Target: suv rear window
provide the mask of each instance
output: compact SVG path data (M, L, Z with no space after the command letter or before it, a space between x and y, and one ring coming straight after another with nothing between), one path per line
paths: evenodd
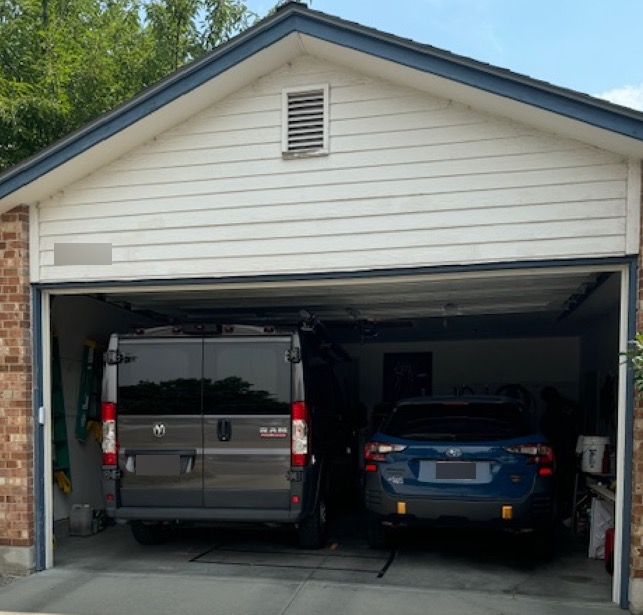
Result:
M483 441L519 437L530 434L532 430L524 408L518 404L504 403L462 402L428 403L402 404L396 408L380 430L390 436L414 440L433 440Z

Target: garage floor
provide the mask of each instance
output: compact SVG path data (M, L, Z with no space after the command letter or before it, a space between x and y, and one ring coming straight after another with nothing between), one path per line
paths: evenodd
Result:
M352 513L332 525L329 546L319 551L303 551L298 549L293 532L271 529L184 529L174 532L166 544L146 548L134 542L127 526L112 526L100 533L87 537L58 537L55 559L56 568L88 571L155 572L242 577L307 581L349 582L389 587L459 590L515 596L538 596L606 603L611 601L611 578L605 571L603 561L588 559L583 539L562 533L556 557L547 562L534 561L525 542L518 542L515 537L463 532L430 532L401 535L393 550L373 550L366 545L361 516Z

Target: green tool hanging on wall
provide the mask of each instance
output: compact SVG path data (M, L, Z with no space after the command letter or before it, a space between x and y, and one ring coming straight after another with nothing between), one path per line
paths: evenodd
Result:
M83 354L81 370L81 377L77 408L75 428L75 436L81 443L86 440L90 420L96 419L97 413L97 407L99 400L99 377L101 365L97 342L90 340L85 340Z
M52 392L53 442L55 458L54 463L54 476L59 486L64 493L70 493L72 489L70 466L70 461L65 412L61 365L58 337L54 337L52 341Z

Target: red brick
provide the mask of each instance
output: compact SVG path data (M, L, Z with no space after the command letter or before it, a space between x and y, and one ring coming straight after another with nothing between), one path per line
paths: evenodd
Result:
M33 444L33 432L31 382L30 296L28 270L28 247L29 231L27 207L18 207L0 216L0 324L0 391L10 390L12 395L10 400L0 399L0 476L8 482L0 487L0 501L4 515L0 520L0 545L13 546L32 546L34 541Z

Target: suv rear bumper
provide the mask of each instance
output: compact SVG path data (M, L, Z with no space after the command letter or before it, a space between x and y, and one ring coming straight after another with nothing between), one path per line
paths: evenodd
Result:
M550 527L555 521L555 507L553 497L547 493L530 495L522 500L464 500L403 497L390 495L378 490L367 490L365 494L365 507L371 515L388 525L398 526L413 525L422 525L452 527L474 526L513 530L526 530ZM504 513L512 518L503 518L503 507L511 506L511 513Z

